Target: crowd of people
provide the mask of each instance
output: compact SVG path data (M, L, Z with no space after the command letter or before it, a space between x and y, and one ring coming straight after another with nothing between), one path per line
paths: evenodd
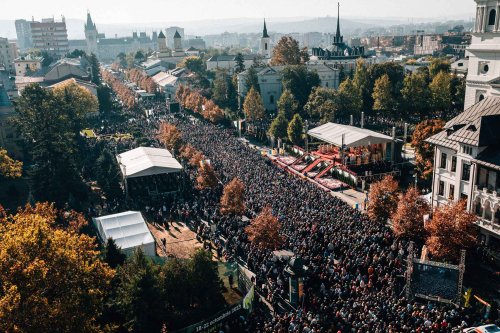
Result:
M170 218L180 219L190 223L200 236L214 244L218 254L229 260L242 260L256 275L256 289L276 309L285 309L268 315L258 307L248 320L246 330L250 332L274 333L295 332L311 333L328 332L447 332L478 324L476 314L471 311L440 304L418 302L404 298L405 259L408 254L408 243L395 239L390 229L384 224L374 221L311 183L292 176L274 165L246 143L237 138L232 130L181 114L168 116L163 104L142 106L154 110L147 120L143 112L138 112L133 124L139 124L153 141L159 121L166 120L174 124L182 133L183 142L190 144L203 153L213 166L222 184L226 184L234 178L239 178L245 185L246 216L251 220L268 205L281 223L282 248L292 252L304 262L304 295L299 305L294 309L280 307L279 303L288 298L288 277L285 271L287 261L278 259L271 251L253 247L248 241L241 216L222 215L218 208L223 186L205 190L192 189L182 197L170 198L167 203L148 204L148 209L161 212L166 205ZM184 163L190 180L194 183L197 170ZM215 230L204 225L202 220L216 225Z

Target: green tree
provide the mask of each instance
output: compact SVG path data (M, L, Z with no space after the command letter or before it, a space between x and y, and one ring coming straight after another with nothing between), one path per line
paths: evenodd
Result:
M299 105L293 94L288 90L284 90L277 103L277 105L279 113L283 114L288 121L291 120L295 113L297 113Z
M244 57L242 53L240 52L236 55L235 60L236 65L235 68L235 73L238 74L244 71L245 71Z
M431 77L433 78L439 74L441 72L449 73L451 67L450 63L447 59L441 58L434 58L429 66L429 72Z
M125 327L131 331L143 333L154 332L159 332L163 323L163 317L164 311L162 299L163 295L158 278L158 268L144 254L139 248L130 259L122 266L118 267L117 272L117 278L118 282L117 291L117 299L119 310L125 320Z
M280 65L297 65L301 64L301 53L298 41L293 38L289 36L283 36L278 42L273 49L273 55L271 61L271 65L275 66Z
M293 144L298 145L302 144L303 140L303 136L304 126L303 121L300 115L296 113L288 125L287 131L288 137L288 138Z
M215 79L213 83L213 92L212 99L219 107L224 108L228 108L231 110L235 110L237 107L237 93L236 88L233 84L232 78L228 75L226 71L218 71Z
M366 91L361 93L363 94L364 106L363 105L364 110L369 110L373 107L374 101L372 96L373 94L375 83L379 78L386 74L388 75L391 86L391 93L395 101L398 102L401 97L401 90L403 86L404 76L404 69L402 65L397 63L391 62L380 64L373 64L368 67L368 86Z
M391 83L387 74L384 74L383 76L376 80L375 85L373 91L372 97L374 101L373 109L377 111L386 113L387 116L394 117L393 113L395 105L395 102L391 90Z
M319 119L323 122L327 122L333 120L338 106L337 100L338 98L337 93L334 89L322 87L315 87L309 96L308 101L304 108L310 118Z
M277 138L286 139L288 135L288 122L283 113L279 113L276 118L272 121L271 126L270 124L269 134L275 138Z
M362 109L365 110L369 110L371 107L371 105L364 105L365 101L369 101L371 98L371 94L369 82L369 75L367 65L365 61L361 58L356 61L356 68L355 73L353 79L354 84L360 92L362 97L363 104Z
M117 246L115 242L112 238L109 238L106 243L106 244L103 255L103 261L107 263L111 268L115 269L119 266L123 265L125 261L126 257L126 256Z
M112 154L107 149L103 149L100 156L97 159L95 163L96 172L95 173L97 182L106 196L107 200L112 200L117 199L121 197L123 193L119 183L120 175L120 171L117 164L116 160Z
M135 52L134 57L135 61L141 62L145 60L146 58L146 57L143 51L141 50L139 50Z
M284 90L289 90L297 100L299 104L299 110L302 110L308 99L311 92L313 88L320 85L320 80L317 72L313 71L309 71L305 65L295 65L291 66L287 66L283 69L282 74L282 84Z
M73 102L71 93L61 93L57 98L55 92L41 88L39 85L30 85L25 88L21 97L16 101L17 121L18 126L26 142L34 163L34 166L29 174L33 192L37 200L55 202L60 206L67 202L71 194L76 198L83 200L85 193L84 185L78 173L76 156L77 148L77 138L79 134L81 108Z
M419 73L413 73L406 75L404 81L404 85L402 91L402 96L406 113L410 118L417 118L426 116L428 114L429 108L430 91L424 75Z
M119 65L123 68L127 68L127 56L124 52L120 52L117 56L117 58Z
M455 114L460 113L464 109L464 105L466 86L466 74L462 78L456 75L452 75L451 85L452 107Z
M93 52L90 56L86 56L90 64L91 76L91 82L97 85L98 86L101 84L100 69L99 61L98 61L97 57Z
M179 66L187 69L192 72L199 74L203 74L205 71L205 65L203 61L204 60L199 57L195 56L190 56L185 58Z
M107 114L112 110L113 106L113 104L111 96L111 88L110 88L106 85L101 85L97 87L97 95L99 107L99 110L102 115L106 115Z
M348 78L340 85L337 93L336 104L336 117L346 119L351 115L355 116L359 115L362 109L363 104L361 92L358 88L354 83L354 81Z
M429 87L430 88L432 105L435 111L439 111L442 118L446 118L446 115L450 109L451 105L452 96L451 95L451 77L448 73L441 71L434 77Z
M246 87L249 92L252 88L254 89L258 92L260 93L260 87L259 85L257 71L255 66L250 66L246 73L245 82Z

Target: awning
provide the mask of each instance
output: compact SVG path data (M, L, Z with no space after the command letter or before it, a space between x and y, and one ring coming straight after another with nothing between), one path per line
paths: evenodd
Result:
M140 147L118 155L116 157L122 173L126 178L130 178L148 176L159 174L164 174L180 172L182 168L181 164L173 157L169 151L165 149L145 147Z
M344 145L348 147L357 147L393 142L392 137L369 130L347 125L338 124L330 122L308 131L308 135L325 142L340 147L343 141Z

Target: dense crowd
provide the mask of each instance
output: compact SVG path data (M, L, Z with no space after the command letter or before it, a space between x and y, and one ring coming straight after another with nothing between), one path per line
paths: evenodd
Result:
M248 321L247 332L254 332L447 332L476 324L474 314L454 307L405 300L403 291L405 266L404 261L408 253L408 244L395 239L391 231L382 223L371 221L364 215L311 183L292 176L272 164L249 145L235 137L232 130L183 115L167 115L163 106L159 104L155 106L147 105L154 111L148 120L141 111L133 121L144 127L144 131L153 137L159 121L165 118L182 132L184 141L202 152L210 160L223 184L237 177L245 183L245 200L248 218L253 218L266 206L270 206L282 224L283 248L302 258L306 269L303 300L295 310L275 311L271 317L257 310ZM241 259L257 274L256 285L259 292L277 309L281 300L288 297L288 278L284 270L287 262L276 257L272 252L251 246L244 231L245 222L239 217L224 216L219 211L219 200L223 189L219 186L213 190L193 191L190 195L169 199L168 203L148 204L148 210L163 212L166 205L170 216L194 223L194 227L203 238L211 240L216 246L217 253L229 260ZM196 170L186 165L190 180L194 182ZM214 232L200 220L209 221L217 226Z

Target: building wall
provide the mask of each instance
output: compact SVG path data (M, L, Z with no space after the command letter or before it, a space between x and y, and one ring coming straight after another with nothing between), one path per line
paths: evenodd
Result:
M56 22L52 19L45 19L40 22L32 22L30 23L32 39L34 48L44 51L46 51L58 57L63 57L68 53L69 49L68 37L65 20L61 22Z
M14 66L14 60L16 56L17 52L16 47L15 49L15 44L10 43L7 38L1 38L0 36L0 66L3 66L8 72L13 74L15 73Z
M38 60L18 60L14 62L15 68L15 72L16 76L25 76L28 69L29 68L31 72L35 72L40 69L41 69L41 62Z
M15 21L16 33L17 37L18 45L21 51L23 52L31 48L32 46L31 29L30 24L31 23L26 20L22 19Z

